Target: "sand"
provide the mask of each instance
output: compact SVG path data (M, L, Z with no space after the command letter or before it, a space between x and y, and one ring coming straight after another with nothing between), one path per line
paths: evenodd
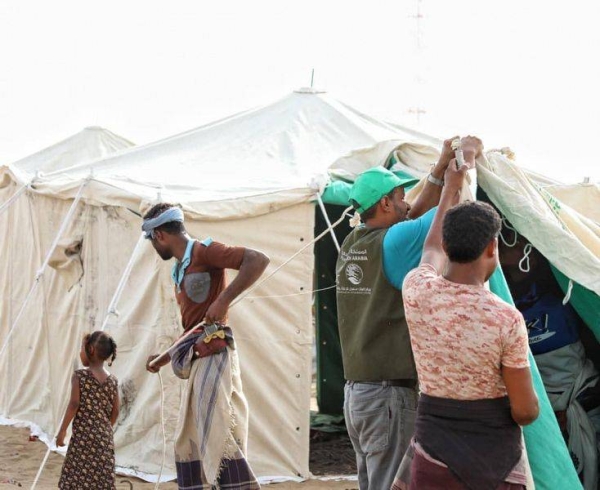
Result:
M29 441L29 429L0 426L0 489L6 489L29 488L33 481L46 452L47 448L41 441ZM308 480L301 483L293 483L289 482L267 485L263 487L274 490L323 490L327 489L338 490L358 490L358 484L354 481L330 481ZM38 489L56 489L60 474L63 457L55 453L51 453L37 486ZM154 488L154 484L144 482L135 478L117 476L117 489L127 490L132 488L136 490L150 490ZM171 482L161 484L159 488L165 490L177 490L177 485Z

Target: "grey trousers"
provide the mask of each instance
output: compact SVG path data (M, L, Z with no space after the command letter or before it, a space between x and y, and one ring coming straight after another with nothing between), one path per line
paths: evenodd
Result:
M414 432L417 402L417 390L387 385L384 381L380 385L348 381L345 386L344 414L347 428L356 456L359 486L360 490L389 490Z

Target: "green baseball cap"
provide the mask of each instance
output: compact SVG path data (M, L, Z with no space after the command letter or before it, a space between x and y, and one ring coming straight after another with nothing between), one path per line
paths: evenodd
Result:
M375 167L365 171L358 176L351 189L349 200L351 205L355 208L358 213L362 213L373 206L383 197L397 187L406 187L417 183L420 179L410 178L400 178L390 171L382 167Z

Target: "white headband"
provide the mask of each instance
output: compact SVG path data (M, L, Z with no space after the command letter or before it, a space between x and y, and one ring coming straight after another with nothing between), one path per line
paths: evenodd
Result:
M183 212L180 208L176 207L171 207L166 210L157 217L145 220L142 225L142 229L145 233L145 239L154 239L154 229L155 229L164 224L170 222L184 222L184 216Z

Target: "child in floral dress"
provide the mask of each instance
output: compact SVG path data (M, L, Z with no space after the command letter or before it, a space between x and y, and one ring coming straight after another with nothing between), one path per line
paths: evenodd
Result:
M57 446L63 446L68 426L73 421L72 433L58 486L60 490L74 489L115 490L115 464L113 434L112 427L117 420L119 409L118 380L104 368L104 362L109 359L108 366L115 360L117 348L115 342L107 333L97 331L85 336L82 342L80 357L85 368L74 371L71 382L71 397L57 437Z

